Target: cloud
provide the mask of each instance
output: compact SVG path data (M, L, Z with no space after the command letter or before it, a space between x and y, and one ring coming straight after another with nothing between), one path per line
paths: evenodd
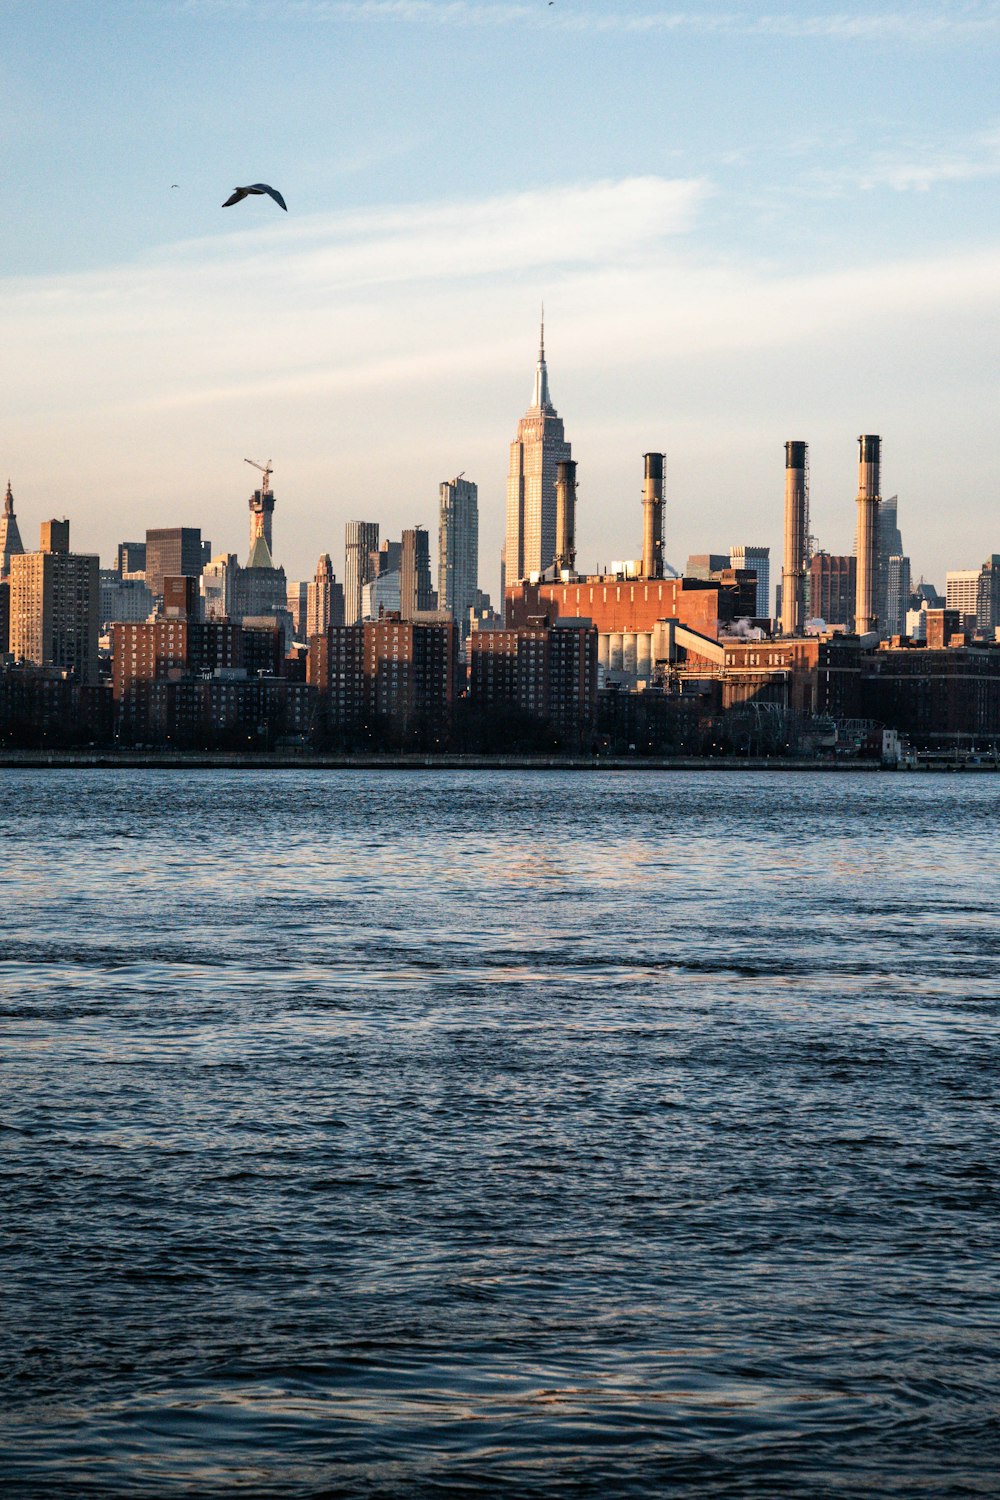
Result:
M926 486L932 526L953 473L935 462L933 433L948 425L956 445L978 454L976 480L993 495L1000 465L991 419L995 373L990 321L1000 312L1000 248L790 273L707 246L702 214L713 188L705 182L648 177L319 218L181 244L106 271L0 282L0 343L4 348L5 473L11 471L29 530L35 515L71 512L79 517L82 544L109 553L119 536L157 524L202 524L217 547L239 545L245 522L243 456L266 452L279 470L282 556L291 568L311 569L320 546L336 553L343 523L363 503L391 532L419 517L431 523L438 480L464 468L479 482L484 557L500 546L506 449L530 392L538 303L546 300L552 385L587 486L585 545L596 557L621 555L621 476L646 448L668 447L678 496L672 556L714 544L701 533L744 523L766 538L784 437L836 431L850 493L851 440L857 431L909 432L914 454L910 491ZM893 468L893 487L907 488L901 463Z
M971 137L965 146L928 149L907 158L880 155L866 172L860 174L858 180L861 187L867 189L879 186L887 186L898 192L917 191L926 192L939 185L962 182L1000 175L1000 126Z
M945 5L875 11L839 11L808 14L790 10L758 14L744 7L714 14L691 10L655 9L631 15L615 9L595 11L557 1L556 5L491 3L474 0L187 0L188 11L282 14L324 19L396 23L455 28L530 28L569 32L642 35L660 33L849 41L863 40L925 44L948 40L978 39L1000 33L1000 7L992 3Z
M310 372L326 329L334 366L344 354L354 381L373 348L383 379L396 369L404 379L423 355L407 350L407 333L421 328L423 341L433 347L435 328L426 311L441 304L473 306L486 295L482 283L531 278L538 287L572 268L633 265L656 253L662 241L690 230L710 189L702 181L635 178L560 189L308 219L247 234L187 242L126 266L82 275L7 281L0 331L7 347L21 348L20 387L34 375L40 390L73 389L75 401L135 400L191 403L208 399L237 399L241 390L285 381L290 370ZM84 365L105 369L102 380L82 379ZM254 351L265 344L268 352L262 376ZM153 346L159 351L155 363L146 362ZM371 320L366 337L360 310Z

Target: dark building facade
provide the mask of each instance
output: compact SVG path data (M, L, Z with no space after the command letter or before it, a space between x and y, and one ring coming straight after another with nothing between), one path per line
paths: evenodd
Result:
M402 532L400 571L400 614L404 620L411 620L417 613L429 611L434 607L434 596L432 590L428 533L423 527Z
M818 552L812 555L809 566L809 608L811 616L822 620L829 626L850 627L854 619L856 586L856 560L853 556L829 554L825 552Z
M203 554L200 528L179 527L147 530L145 546L145 565L146 583L153 595L162 595L164 575L201 577L203 562Z
M444 745L449 735L453 704L458 690L458 631L454 622L418 622L405 620L396 612L350 626L335 626L310 640L307 681L319 691L328 728L334 733L353 732L386 736L388 741Z
M473 631L467 641L469 703L474 708L515 708L552 726L564 748L578 749L589 745L593 733L597 701L598 631L590 622L569 620L552 626L542 622L524 629Z

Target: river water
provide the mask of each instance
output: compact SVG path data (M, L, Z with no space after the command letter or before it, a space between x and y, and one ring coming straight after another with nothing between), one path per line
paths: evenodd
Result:
M997 1495L1000 1320L997 1113L1000 916L997 777L682 773L0 771L0 1089L2 1475L7 1496L942 1496Z

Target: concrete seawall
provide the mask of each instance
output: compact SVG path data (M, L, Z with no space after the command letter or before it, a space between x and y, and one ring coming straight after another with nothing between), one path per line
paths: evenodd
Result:
M275 753L246 754L218 752L30 751L0 751L0 768L79 768L279 770L503 770L536 771L566 770L583 771L745 771L874 772L882 769L877 762L780 759L613 757L498 756L374 754L338 755Z

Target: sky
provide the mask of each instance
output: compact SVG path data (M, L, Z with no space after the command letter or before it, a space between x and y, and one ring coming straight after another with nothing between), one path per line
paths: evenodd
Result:
M667 452L666 558L680 568L689 553L770 544L773 580L780 571L785 439L810 443L812 531L824 549L852 550L859 433L883 436L883 494L899 494L899 521L915 578L976 565L1000 546L1000 423L997 419L1000 300L1000 3L755 4L618 0L0 0L0 202L0 483L9 473L26 546L44 517L69 515L73 548L112 560L117 542L159 525L200 525L216 551L248 552L250 459L273 462L275 556L291 578L309 577L326 550L342 574L344 523L377 519L385 537L422 523L436 548L438 484L462 472L479 486L482 585L497 591L509 446L531 394L542 301L551 390L578 465L577 566L586 571L641 553L642 453ZM222 209L233 186L260 180L282 190L289 213L262 196Z

